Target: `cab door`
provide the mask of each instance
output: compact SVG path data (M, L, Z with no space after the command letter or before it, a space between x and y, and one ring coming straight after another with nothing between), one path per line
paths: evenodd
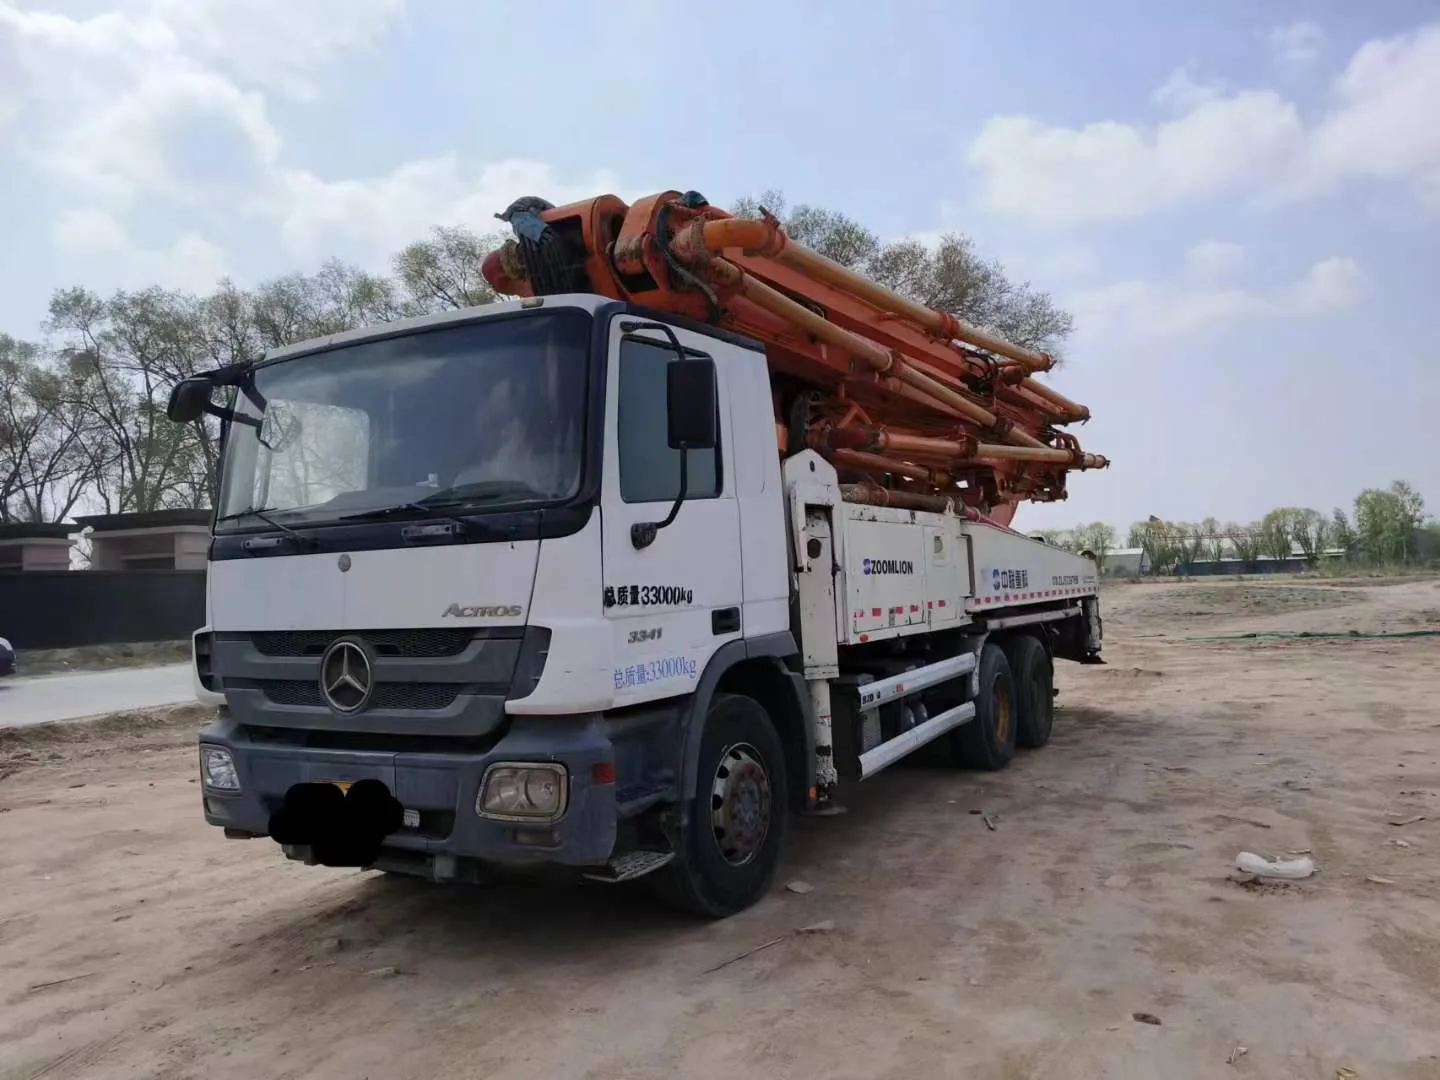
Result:
M716 362L717 446L711 450L688 450L687 496L672 523L658 531L648 545L636 547L631 526L665 520L680 490L680 451L669 446L666 402L668 365L679 358L672 342L648 320L620 314L611 321L608 349L605 454L602 487L604 613L611 628L615 704L623 705L693 692L708 660L721 645L741 637L742 579L739 505L735 494L728 380L724 365ZM688 357L722 359L712 339L675 327L669 328Z

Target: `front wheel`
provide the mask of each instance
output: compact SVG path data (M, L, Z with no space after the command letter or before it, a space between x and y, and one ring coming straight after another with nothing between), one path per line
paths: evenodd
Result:
M750 907L767 893L773 880L785 830L788 801L783 747L767 712L753 699L739 695L720 695L713 702L705 720L697 772L697 787L679 838L677 857L654 876L655 887L668 903L687 911L717 919Z

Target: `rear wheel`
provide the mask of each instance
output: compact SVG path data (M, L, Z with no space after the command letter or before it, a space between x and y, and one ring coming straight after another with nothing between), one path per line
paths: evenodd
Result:
M1053 682L1053 663L1043 643L1031 635L1020 635L1007 642L1006 651L1014 681L1017 712L1016 744L1023 748L1040 748L1049 741L1053 724L1054 705Z
M975 699L976 712L974 718L955 730L952 737L952 747L960 764L971 769L993 771L1005 768L1013 758L1016 746L1017 720L1015 685L1010 666L1004 651L995 642L987 642L982 648L978 672L978 693Z
M789 804L782 744L766 711L753 699L739 695L721 695L714 700L704 722L695 795L689 807L675 860L653 876L655 887L666 902L690 912L714 918L729 916L754 904L770 889L778 862Z

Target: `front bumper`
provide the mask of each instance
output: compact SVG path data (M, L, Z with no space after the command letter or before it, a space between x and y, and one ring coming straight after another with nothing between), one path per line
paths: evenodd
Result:
M219 720L199 733L200 745L224 747L232 754L241 790L237 793L204 788L204 819L233 836L268 836L270 818L293 785L326 780L343 782L379 779L407 810L418 812L419 823L386 836L379 865L439 878L455 878L460 860L504 866L532 866L546 863L593 867L605 863L615 848L618 826L614 761L616 753L600 715L553 717L513 717L505 735L488 750L469 752L409 752L320 748L255 738L223 712ZM474 806L486 768L496 762L559 762L567 769L567 796L562 816L555 822L522 823L481 818ZM305 859L307 852L286 850L292 857Z

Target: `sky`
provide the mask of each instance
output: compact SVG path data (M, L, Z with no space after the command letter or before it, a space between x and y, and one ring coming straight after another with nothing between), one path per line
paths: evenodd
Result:
M1406 478L1440 512L1440 347L1440 4L1405 0L1213 0L1206 4L1067 0L732 3L702 8L659 0L484 2L480 0L0 0L0 330L38 337L51 291L79 283L104 292L156 284L205 292L223 275L245 284L339 257L374 269L437 223L491 230L494 214L522 194L558 203L610 191L626 199L669 188L697 189L718 205L777 187L788 199L843 210L889 239L960 232L1074 313L1077 327L1053 384L1093 410L1081 441L1114 461L1107 471L1072 475L1068 502L1023 508L1019 528L1145 519L1252 521L1274 506L1348 507L1358 490Z

